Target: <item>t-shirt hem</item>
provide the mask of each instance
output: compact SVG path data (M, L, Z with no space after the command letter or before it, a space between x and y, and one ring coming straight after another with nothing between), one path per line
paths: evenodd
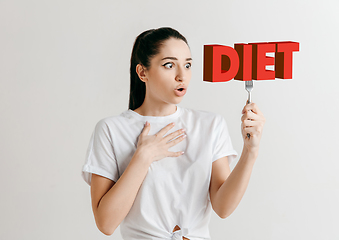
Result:
M230 165L238 155L236 151L234 150L224 153L221 153L215 156L213 160L211 161L213 162L223 157L228 156L228 160L229 164Z

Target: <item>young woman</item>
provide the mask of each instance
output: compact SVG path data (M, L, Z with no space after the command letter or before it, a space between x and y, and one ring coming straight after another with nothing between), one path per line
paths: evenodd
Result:
M146 31L139 35L135 41L131 58L131 83L129 109L117 116L113 116L102 119L96 125L90 141L82 174L83 178L91 187L92 208L98 229L106 235L111 235L119 225L122 237L127 240L152 239L188 239L193 240L210 239L208 226L212 209L223 219L229 216L235 209L241 200L247 187L253 166L258 154L260 140L265 118L255 103L246 104L242 111L242 125L241 130L244 141L244 147L240 158L232 173L228 164L238 156L232 145L225 120L222 115L206 111L189 109L178 106L186 92L191 78L192 59L187 41L180 33L171 28L160 28ZM246 137L249 132L250 138Z

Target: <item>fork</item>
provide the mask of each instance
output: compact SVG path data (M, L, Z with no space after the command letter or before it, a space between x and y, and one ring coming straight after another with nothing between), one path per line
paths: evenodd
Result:
M253 88L253 80L249 80L251 81L245 81L245 89L247 90L248 94L248 99L247 103L251 103L251 91Z
M245 89L247 90L248 94L248 98L247 102L248 104L251 103L251 91L253 88L253 80L249 80L251 81L245 81ZM247 133L247 136L250 140L250 135L251 134Z

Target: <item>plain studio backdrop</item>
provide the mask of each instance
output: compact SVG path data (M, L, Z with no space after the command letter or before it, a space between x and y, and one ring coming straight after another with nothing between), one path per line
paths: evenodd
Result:
M231 216L223 220L213 213L209 227L212 239L257 240L338 239L339 166L338 159L339 133L338 129L339 83L337 74L339 49L338 44L339 2L335 0L235 1L142 1L74 0L48 1L0 0L0 132L1 201L0 208L0 239L13 240L108 239L96 227L91 207L90 188L81 177L81 171L91 134L96 123L102 118L119 114L128 109L129 91L129 61L133 43L138 34L147 29L169 26L179 30L188 40L193 57L192 77L187 93L179 106L219 113L226 119L235 150L241 155L243 143L240 130L242 109L247 99L244 83L236 80L222 83L211 83L202 81L203 65L203 45L212 43L231 46L235 43L286 41L296 41L300 43L300 51L293 53L293 80L254 81L252 99L259 107L266 118L259 156L255 164L247 191L238 207ZM122 239L119 227L109 239Z

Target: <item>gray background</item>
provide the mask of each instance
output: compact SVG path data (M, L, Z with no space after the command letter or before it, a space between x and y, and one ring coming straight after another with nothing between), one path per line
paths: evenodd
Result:
M335 150L338 146L338 63L339 47L338 42L339 4L336 0L232 1L105 1L72 0L48 1L0 0L0 132L0 166L1 170L0 179L0 239L56 239L108 239L96 228L90 202L90 188L83 180L80 174L90 137L96 123L102 118L119 114L128 108L129 90L129 59L135 37L144 30L165 26L176 28L189 40L193 59L193 76L186 95L179 106L221 113L226 119L235 149L240 154L242 150L242 139L240 131L241 111L245 103L247 95L242 82L233 80L226 83L210 83L202 81L203 44L215 43L232 46L238 42L281 41L287 40L300 42L300 52L293 53L293 80L255 81L252 97L266 117L260 152L246 193L239 206L231 216L223 220L213 213L210 225L212 239L292 240L296 239L338 239L338 206L339 198L338 155ZM122 239L119 227L110 239Z

